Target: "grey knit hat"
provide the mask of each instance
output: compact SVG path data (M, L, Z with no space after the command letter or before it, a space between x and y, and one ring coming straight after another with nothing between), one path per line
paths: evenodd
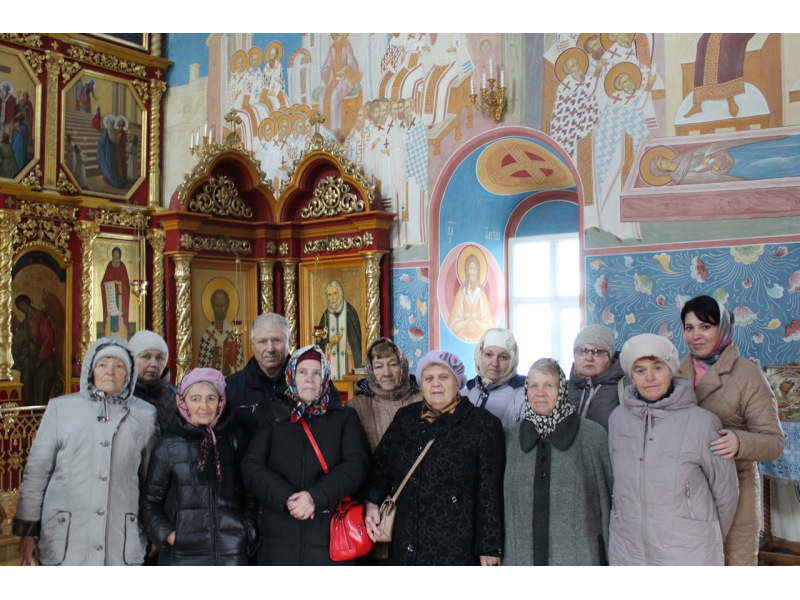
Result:
M653 357L661 360L668 365L674 376L679 367L679 359L678 352L674 345L666 338L655 334L646 333L632 337L624 344L620 354L620 363L625 373L630 376L633 365L639 358Z
M584 327L577 335L573 346L573 350L585 344L593 344L605 349L608 353L610 361L614 359L616 352L614 345L615 340L614 333L611 329L603 325L597 324L592 324Z
M164 339L157 334L149 330L144 329L135 333L128 342L128 344L133 353L135 359L140 354L148 350L157 350L163 352L167 362L169 358L169 352L168 347Z

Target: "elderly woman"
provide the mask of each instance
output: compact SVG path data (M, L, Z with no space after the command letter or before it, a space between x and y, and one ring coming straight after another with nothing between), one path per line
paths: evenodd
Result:
M36 558L46 565L141 565L145 556L146 537L138 516L139 491L156 433L156 408L133 395L136 379L133 355L126 342L119 338L101 338L90 346L83 361L79 391L50 401L39 428L25 468L12 532L21 538L19 549L22 559L32 564Z
M415 376L409 374L409 362L402 350L389 338L378 338L370 346L367 352L367 360L365 364L365 378L358 381L356 385L359 393L346 403L355 409L365 430L371 451L374 451L399 408L423 399Z
M176 413L175 394L177 389L169 383L171 374L168 365L169 350L165 340L157 334L145 329L136 332L131 338L128 343L134 355L138 375L134 395L148 402L156 408L159 427L162 432L166 431Z
M226 408L225 379L219 371L209 368L196 368L184 376L176 399L178 418L171 422L169 429L160 437L153 451L140 503L143 522L149 537L159 548L158 565L247 565L249 548L255 543L255 502L244 490L238 466L245 448L245 434L233 424L232 416Z
M503 512L502 485L504 462L504 435L499 419L484 409L475 407L461 396L459 391L466 383L463 363L454 355L445 351L434 350L425 355L417 365L416 375L422 386L423 400L404 407L398 411L374 453L373 469L363 495L368 500L366 522L369 535L374 540L378 537L379 504L397 488L428 441L434 439L433 443L397 499L397 508L389 554L390 565L500 565L503 546Z
M368 445L356 411L343 405L331 392L330 365L322 350L316 346L307 346L298 350L291 356L286 368L288 397L270 403L256 428L242 463L245 484L259 501L259 534L261 541L257 556L258 565L336 565L329 557L330 516L340 500L356 493L366 478L369 465ZM324 470L310 441L312 435L329 470Z
M612 515L610 525L609 560L611 565L720 565L724 563L723 542L733 520L738 494L736 470L732 462L723 458L711 448L721 426L720 419L698 406L691 381L672 377L678 366L678 350L665 338L651 333L632 337L623 347L620 358L623 369L634 383L625 387L621 405L612 414L609 421L609 443L614 479Z
M566 378L558 363L554 359L542 358L533 364L528 374L525 385L527 401L523 413L523 421L506 429L506 465L504 479L505 523L505 544L504 565L601 565L607 563L608 530L611 489L613 485L606 432L602 426L580 416L568 399Z
M525 396L524 391L525 377L517 374L518 360L518 346L512 333L506 329L494 328L486 331L481 337L475 349L475 364L477 376L467 382L466 389L469 401L474 405L485 409L499 418L504 427L520 422L525 404Z
M783 451L784 437L778 418L777 403L771 388L759 368L741 355L733 341L734 315L720 303L708 296L699 296L687 301L681 312L685 340L690 352L680 364L678 375L687 378L693 385L699 406L711 412L719 418L723 427L712 443L712 450L723 459L735 461L739 482L739 500L733 524L725 541L725 565L756 565L760 524L756 498L760 492L756 462L777 459Z

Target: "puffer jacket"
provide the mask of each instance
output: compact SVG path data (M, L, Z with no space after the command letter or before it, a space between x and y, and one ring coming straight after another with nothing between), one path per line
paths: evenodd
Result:
M134 394L139 398L153 405L157 411L157 419L160 431L164 432L168 430L170 424L177 414L176 395L176 388L169 384L170 376L170 371L167 366L159 379L153 382L149 382L139 378L137 380Z
M573 363L567 386L570 401L578 410L578 415L598 423L608 430L608 420L611 414L620 405L619 394L619 381L625 377L619 359L615 359L606 370L594 377L581 377L577 374Z
M150 451L156 438L156 408L132 395L137 379L134 358L126 343L118 338L102 338L90 346L83 361L79 392L50 400L39 428L24 471L13 531L17 536L39 536L40 559L44 565L138 565L143 563L147 540L139 518L139 488L144 479ZM123 389L107 399L101 398L90 379L91 366L96 353L107 344L122 346L125 350L129 377Z
M760 524L756 498L760 490L756 461L776 460L781 454L784 446L784 436L779 421L776 399L763 374L757 366L740 355L736 344L731 344L722 353L717 362L710 367L695 388L698 405L714 414L721 420L723 428L735 431L740 445L735 461L738 474L740 493L736 516L725 542L726 565L756 565ZM691 354L681 361L678 376L694 381L695 373Z
M465 388L467 397L473 405L487 410L500 419L504 428L521 421L523 408L527 401L524 392L525 377L521 375L516 375L506 384L489 391L488 396L484 398L476 377L468 381ZM466 393L462 389L462 394Z
M635 385L626 386L620 406L612 414L609 421L609 445L614 481L609 540L609 564L614 565L720 565L724 563L723 542L733 520L738 496L736 471L732 461L712 455L709 445L718 437L719 419L709 412L697 406L691 381L675 377L673 393L652 404L637 398Z
M248 547L253 547L256 540L255 518L256 500L246 492L242 483L238 465L246 447L246 434L233 424L232 415L226 410L221 419L213 428L219 452L222 480L217 481L211 460L203 472L198 470L198 458L203 437L202 428L192 425L179 416L172 423L168 431L162 434L153 451L140 503L142 518L149 537L159 545L158 565L247 565ZM175 530L174 545L170 546L165 539Z
M285 398L271 402L265 409L265 414L256 428L242 463L242 471L245 484L258 500L258 523L260 542L257 557L259 565L338 565L329 558L330 520L338 501L356 493L366 478L369 466L369 451L367 441L356 411L332 396L325 414L309 417L308 424L329 469L326 475L300 422L290 422L291 406ZM314 519L299 520L293 517L286 508L286 501L294 492L306 491L311 495L315 508Z
M243 369L231 375L226 378L226 391L227 401L236 424L251 435L259 421L265 413L268 405L286 390L285 375L285 368L291 358L287 355L285 363L278 376L274 379L270 378L261 368L255 358L251 357Z

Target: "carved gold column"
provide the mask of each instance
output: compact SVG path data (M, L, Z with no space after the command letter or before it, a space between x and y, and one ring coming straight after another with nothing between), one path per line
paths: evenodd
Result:
M274 312L274 297L273 288L274 278L273 273L275 261L271 259L262 259L258 261L260 282L260 299L261 313Z
M94 339L94 328L92 327L93 305L92 291L93 289L92 244L99 232L99 227L94 221L81 221L75 224L76 234L81 242L81 273L80 296L80 337L78 363L82 363L85 354Z
M11 324L12 306L11 289L14 234L20 219L20 215L18 211L1 210L0 215L0 315L2 315L2 322L0 322L0 380L6 381L11 380L11 368L13 361L11 350Z
M166 85L163 81L151 80L150 85L151 104L150 119L150 150L149 173L149 192L148 205L155 207L160 206L160 145L161 127L160 123L161 101Z
M380 262L382 253L374 252L362 252L365 264L366 288L366 316L367 320L366 329L366 343L367 347L380 336Z
M165 283L164 262L165 238L165 231L161 229L150 229L146 236L153 250L153 277L151 293L152 301L153 319L152 323L153 331L162 337L165 337L164 308L164 287Z
M44 169L44 188L49 189L56 189L58 160L57 151L59 117L58 112L58 97L59 77L63 60L63 55L47 51L46 56L47 82L47 94L44 138L45 142Z
M290 352L294 352L299 346L298 327L297 277L297 266L299 261L295 260L282 260L283 270L284 296L284 315L290 325Z
M177 352L176 363L176 383L180 383L181 379L191 367L192 355L191 285L191 262L196 253L192 252L180 252L170 255L175 265L175 277L176 345Z

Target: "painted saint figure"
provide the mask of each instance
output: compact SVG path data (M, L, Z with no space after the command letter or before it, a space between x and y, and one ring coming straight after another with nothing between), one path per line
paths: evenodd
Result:
M230 304L229 294L224 289L216 289L211 296L211 303L214 319L203 332L200 342L198 357L198 366L215 368L227 376L236 372L244 367L243 353L240 341L234 334L234 325L226 318Z
M320 328L327 328L327 335L318 341L318 345L323 349L331 364L331 379L341 379L344 374L352 372L354 368L362 367L362 333L360 319L356 310L350 303L346 301L342 284L337 280L330 280L325 287L326 298L328 307L320 319L319 324Z
M119 247L113 247L112 252L112 259L107 266L101 282L101 292L103 308L104 337L121 337L127 340L129 324L129 306L131 290L130 281L125 263L121 261L122 252Z
M13 368L20 370L20 379L23 386L22 396L27 406L39 406L47 404L54 386L58 372L55 328L47 313L34 307L29 296L22 294L15 298L15 305L25 316L14 332L12 339L12 354L14 361Z
M461 286L456 294L448 321L448 327L460 339L467 342L477 342L487 329L496 327L488 298L483 288L488 278L488 271L485 258L480 250L474 246L467 246L459 255L458 265L463 268L458 268L458 275Z

